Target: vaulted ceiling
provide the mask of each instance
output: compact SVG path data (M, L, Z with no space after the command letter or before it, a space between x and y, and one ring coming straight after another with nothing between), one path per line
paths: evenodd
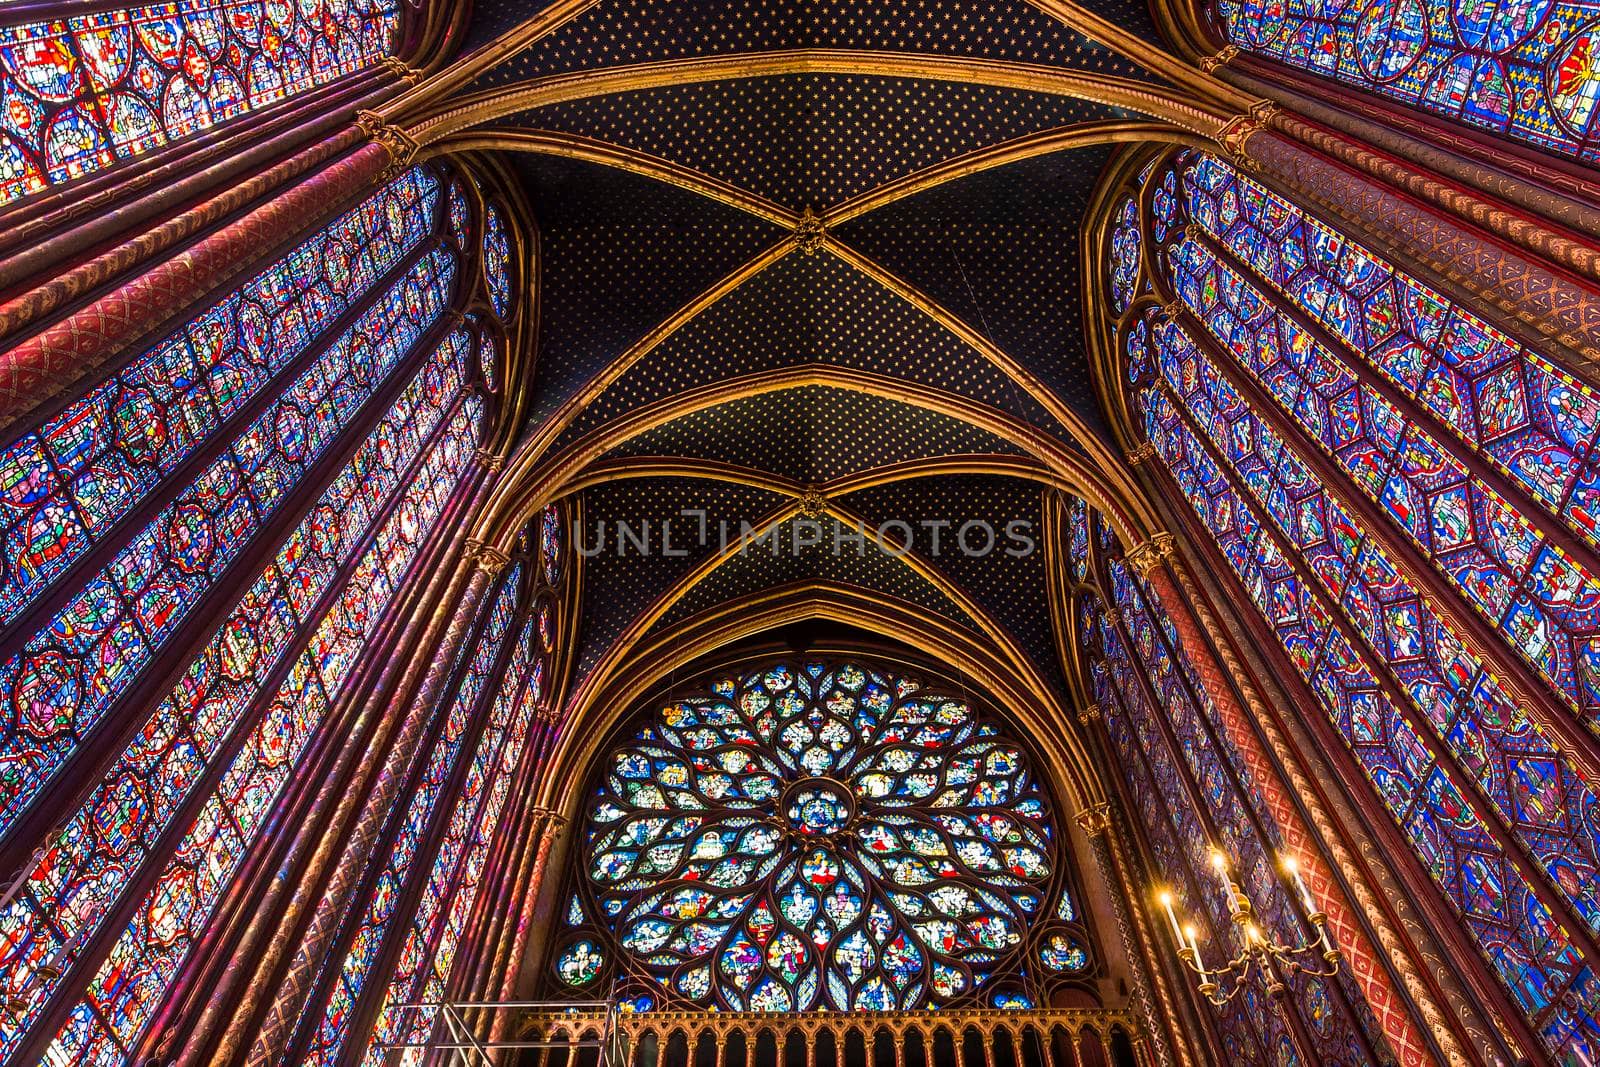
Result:
M587 528L672 524L686 556L603 551L586 561L579 679L618 644L665 632L696 614L795 583L834 583L907 605L965 632L1005 641L1065 700L1052 632L1043 526L1052 478L1019 441L1041 438L1094 464L1108 444L1084 353L1081 228L1100 173L1139 115L1065 91L1053 80L1065 70L1122 84L1157 79L1025 0L601 0L475 82L471 92L506 94L548 84L584 85L494 119L539 228L537 369L527 433L544 455L592 454L578 489ZM923 521L962 522L1024 523L1037 543L1029 554L933 550ZM724 550L716 531L774 527L787 540L796 521L820 523L823 544L798 551ZM832 523L905 523L918 530L910 549L832 547ZM464 48L480 46L537 12L516 0L479 0ZM1150 41L1157 37L1143 0L1094 0L1087 8Z

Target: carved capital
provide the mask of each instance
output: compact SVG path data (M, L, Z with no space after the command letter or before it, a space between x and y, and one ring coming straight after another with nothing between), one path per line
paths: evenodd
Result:
M1176 320L1186 309L1186 305L1180 300L1175 299L1163 305L1161 309L1164 315L1169 319Z
M1256 102L1249 107L1248 114L1264 128L1272 124L1274 120L1281 110L1278 104L1270 100L1263 99Z
M1099 721L1102 717L1101 707L1096 703L1091 703L1082 708L1077 715L1077 719L1081 726L1088 727L1092 722Z
M1200 70L1210 74L1220 67L1225 66L1240 54L1237 45L1230 44L1225 46L1214 55L1202 57L1199 61Z
M1125 454L1125 459L1128 464L1135 467L1148 462L1156 458L1157 453L1153 443L1146 441Z
M558 831L565 826L567 820L564 815L552 809L541 807L536 807L531 810L535 820L548 829L554 831Z
M480 447L473 450L473 455L477 462L490 472L498 472L503 468L505 461L504 457L488 449Z
M826 511L826 497L818 488L808 488L801 495L799 505L799 512L803 517L814 520L822 517Z
M476 539L468 539L466 543L467 557L475 562L477 568L492 577L505 567L510 561L509 555L500 549Z
M1111 816L1108 803L1100 802L1075 814L1074 819L1083 831L1091 837L1098 837L1106 833L1111 827Z
M1174 539L1170 533L1158 533L1151 536L1149 540L1136 545L1129 549L1126 554L1127 561L1141 579L1146 579L1155 568L1173 558L1175 551Z
M1263 130L1263 123L1251 115L1239 115L1229 120L1217 134L1216 139L1220 147L1224 150L1239 169L1253 172L1258 169L1258 163L1248 155L1247 144L1250 138Z
M1119 610L1113 607L1105 607L1102 612L1103 617L1107 623L1113 626L1117 626L1121 624L1122 616Z
M797 249L803 254L809 256L820 250L826 233L822 218L807 206L795 224L794 239Z
M383 56L381 63L383 68L393 73L408 85L414 85L424 77L422 70L411 66L396 56Z
M390 162L381 179L386 182L413 162L420 148L419 143L404 129L390 123L378 112L370 110L361 110L356 113L356 124L367 137L384 147L390 158Z

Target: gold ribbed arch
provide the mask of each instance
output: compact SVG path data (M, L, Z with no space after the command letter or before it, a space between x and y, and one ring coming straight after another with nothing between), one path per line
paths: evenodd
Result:
M567 493L569 485L608 452L643 433L683 417L741 399L810 386L831 386L924 408L987 431L1018 447L1060 479L1061 485L1101 509L1126 544L1137 544L1161 528L1148 504L1133 485L1126 469L1114 459L1107 467L1019 419L965 397L894 378L830 364L802 364L719 381L645 405L594 430L555 455L544 458L523 448L514 457L472 536L486 544L509 547L519 527L551 501Z
M539 806L577 818L588 776L609 735L662 680L737 641L799 621L818 620L847 624L897 640L965 675L1010 713L1037 745L1065 802L1075 812L1105 801L1106 795L1097 768L1067 726L1069 720L1055 695L1031 669L1021 670L998 655L986 640L906 604L836 583L808 582L777 588L702 612L647 638L639 636L617 642L579 684L567 704L566 722L583 726L564 730L550 756L549 773L540 777Z

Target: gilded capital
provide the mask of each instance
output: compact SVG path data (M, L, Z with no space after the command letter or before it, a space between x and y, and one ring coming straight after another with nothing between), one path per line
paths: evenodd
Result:
M477 568L492 577L505 567L510 561L509 555L497 547L485 543L477 539L468 539L466 543L467 557L475 562Z
M498 472L503 468L506 458L488 449L480 447L473 450L473 455L477 462L490 472Z
M394 74L409 85L414 85L423 78L423 72L419 69L411 66L395 56L389 55L382 58L381 63L382 67Z
M1219 145L1229 156L1239 169L1251 171L1258 169L1257 162L1248 155L1247 144L1250 139L1265 128L1262 121L1252 114L1234 116L1221 129L1215 137ZM1256 106L1252 105L1252 113Z
M566 824L567 820L564 815L552 809L541 807L534 807L531 812L535 820L544 826L552 830L558 830Z
M1175 553L1175 544L1171 533L1163 533L1152 534L1148 540L1134 546L1128 550L1126 555L1127 561L1141 579L1147 578L1159 565L1172 559Z
M1125 454L1126 462L1131 466L1136 466L1153 460L1157 454L1154 445L1150 442L1146 441Z
M1086 727L1091 723L1100 720L1102 716L1100 706L1096 703L1091 703L1081 708L1076 717L1080 725Z
M1111 818L1109 804L1105 802L1100 802L1075 814L1074 819L1082 830L1091 837L1097 837L1107 832L1111 825Z
M1227 44L1215 54L1203 57L1199 61L1200 69L1207 73L1212 73L1217 69L1226 65L1239 55L1239 48L1233 44Z
M1248 111L1249 115L1264 127L1270 125L1282 109L1274 102L1263 98L1251 105Z
M388 122L379 112L364 109L356 112L355 119L357 126L373 141L383 146L390 158L390 162L384 173L385 181L412 163L420 149L418 142L404 129Z

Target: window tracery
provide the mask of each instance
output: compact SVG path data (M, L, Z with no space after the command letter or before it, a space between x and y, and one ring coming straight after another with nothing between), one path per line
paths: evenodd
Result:
M1588 442L1572 436L1588 387L1355 243L1211 157L1182 153L1153 174L1145 192L1154 210L1144 262L1175 303L1160 307L1158 295L1120 317L1118 343L1140 426L1296 672L1498 974L1552 1049L1594 1047L1599 992L1590 962L1562 928L1561 908L1594 930L1599 839L1593 789L1538 715L1509 688L1490 648L1464 628L1453 599L1494 626L1507 652L1520 656L1550 683L1551 694L1591 730L1596 721L1586 684L1594 578L1579 559L1592 545L1567 501L1581 496ZM1429 564L1418 571L1398 548L1409 543ZM1508 477L1497 484L1478 475L1487 461Z
M49 465L8 485L23 509L6 515L11 542L38 544L40 514L70 514L78 534L61 541L55 570L14 568L0 576L9 603L0 647L0 704L11 717L0 740L7 768L2 832L17 832L46 803L64 806L1 912L0 980L14 1016L0 1034L0 1058L37 1039L46 1017L66 1019L47 1046L63 1062L118 1060L131 1054L329 714L471 461L483 427L484 403L469 383L476 331L444 320L456 286L458 256L437 239L447 222L437 170L412 167L301 245L4 451L12 469L28 454ZM94 781L86 798L65 798L57 780L86 743L113 731L132 734L81 773ZM174 664L167 644L198 650ZM243 590L230 609L219 594Z
M388 1062L382 1045L421 1042L432 1029L468 918L482 888L489 851L523 760L537 757L540 713L547 712L554 697L545 681L553 670L554 641L544 636L554 630L554 587L535 584L533 615L524 624L488 713L487 722L430 859L422 894L413 914L389 935L402 937L398 960L383 991L374 1027L361 1062L372 1067ZM521 545L534 573L559 574L564 564L562 547L542 538ZM560 524L560 509L552 504L538 521L540 528ZM333 1002L323 1026L338 1025L338 1002ZM419 1011L404 1006L416 1004L435 1005ZM421 1062L414 1052L404 1062Z
M1504 4L1467 0L1343 0L1328 4L1299 0L1214 0L1206 9L1231 43L1252 53L1565 156L1592 163L1600 156L1595 140L1600 98L1600 7L1585 0L1518 0Z
M584 827L584 869L551 963L555 981L581 994L612 982L637 1010L686 1001L748 1011L889 1010L967 1003L1019 1006L1040 1003L1037 984L1024 975L1082 977L1093 968L1088 938L1065 882L1050 809L1026 754L958 697L889 669L851 661L799 660L731 670L666 703L608 755Z
M0 27L0 89L6 106L0 116L0 207L50 186L89 174L319 86L374 63L391 49L401 17L397 0L214 0L208 3L155 3Z
M1294 942L1307 919L1277 873L1276 858L1282 848L1274 818L1241 770L1244 765L1159 599L1123 558L1114 540L1090 559L1073 549L1068 565L1093 574L1092 582L1077 594L1076 622L1080 661L1088 667L1088 689L1102 712L1134 810L1157 849L1159 865L1153 876L1196 918L1207 953L1229 955L1233 934L1230 910L1211 869L1211 849L1218 848L1229 858L1241 885L1258 907L1256 918L1275 937ZM1295 974L1293 999L1326 1064L1370 1062L1370 1025L1359 994L1341 984ZM1231 1003L1223 1014L1223 1036L1231 1054L1249 1058L1291 1047L1286 1028L1265 1004ZM1067 518L1073 528L1097 527L1104 543L1110 526L1088 508L1071 507Z

